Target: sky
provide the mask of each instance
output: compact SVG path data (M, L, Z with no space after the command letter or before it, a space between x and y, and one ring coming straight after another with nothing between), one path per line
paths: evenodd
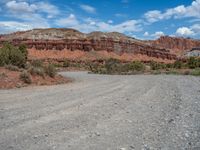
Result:
M85 33L88 33L93 31L114 32L118 32L123 33L129 36L141 39L155 39L164 35L173 36L188 37L198 39L200 38L200 0L0 0L0 34L4 34L19 31L29 30L35 28L73 28Z

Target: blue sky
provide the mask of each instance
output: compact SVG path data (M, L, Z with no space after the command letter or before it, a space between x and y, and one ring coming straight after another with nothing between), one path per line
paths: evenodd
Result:
M94 31L98 31L111 32L115 31L123 33L136 38L145 39L153 39L158 38L163 35L189 37L196 38L200 38L200 0L129 0L0 0L0 34L8 33L16 31L21 31L36 28L48 28L53 27L60 28L73 28L86 33Z

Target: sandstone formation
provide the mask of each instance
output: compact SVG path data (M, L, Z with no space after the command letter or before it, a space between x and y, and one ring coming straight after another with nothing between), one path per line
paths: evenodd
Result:
M174 37L164 36L154 41L152 41L150 42L152 46L163 48L170 49L170 52L175 54L178 55L184 54L185 52L194 48L199 48L200 46L200 40L196 40L187 38L182 38Z
M28 31L21 32L17 32L10 34L0 36L0 46L3 42L8 41L12 42L15 45L26 44L29 49L33 50L43 50L48 53L50 50L57 51L61 51L66 50L74 52L74 51L91 52L103 52L114 53L120 56L130 55L131 56L135 55L136 56L143 56L157 59L170 60L175 60L182 54L187 50L191 49L195 47L200 47L200 41L196 40L180 38L174 38L165 36L153 41L144 41L132 38L120 33L114 32L108 33L98 32L94 32L87 34L85 34L73 29L59 29L52 28L48 29L36 29Z

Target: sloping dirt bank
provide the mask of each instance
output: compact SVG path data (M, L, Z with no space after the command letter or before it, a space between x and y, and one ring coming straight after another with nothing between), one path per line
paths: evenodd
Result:
M171 60L158 58L154 57L150 57L146 55L136 54L130 54L132 53L126 54L127 53L121 54L117 54L113 52L101 51L94 51L86 52L78 50L73 51L67 50L57 51L59 50L43 50L29 49L29 60L36 59L49 60L47 59L61 61L66 59L76 61L94 61L103 60L111 58L117 59L121 61L129 62L136 61L148 62L153 61L163 63L172 63L176 60Z
M125 150L138 149L164 149L168 150L181 149L200 149L200 135L199 131L200 127L200 78L189 76L157 75L158 76L146 75L124 76L97 75L89 74L85 72L72 72L68 73L64 72L61 75L74 78L75 82L63 85L35 87L7 90L0 90L0 145L1 149L30 150L40 149L75 150L86 150L91 149L100 150L107 149L114 150L121 149Z
M19 71L12 71L3 67L0 67L0 89L6 89L17 88L29 86L48 85L64 84L65 83L71 82L71 79L67 78L68 77L63 77L60 75L56 75L55 77L43 76L44 77L37 75L30 75L31 83L28 84L24 82L24 81L20 79L20 76L21 72Z

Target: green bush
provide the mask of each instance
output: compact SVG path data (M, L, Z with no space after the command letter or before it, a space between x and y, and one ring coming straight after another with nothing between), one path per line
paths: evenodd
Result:
M120 62L119 60L112 58L111 58L105 61L105 67L108 73L112 73L117 72L117 67Z
M45 72L44 68L40 67L30 67L29 70L30 74L33 75L38 75L44 77L45 76Z
M54 78L56 74L56 70L55 67L51 64L49 64L49 65L45 67L45 73L49 76L53 78L53 76Z
M166 64L166 68L173 68L174 66L174 64Z
M24 71L20 74L20 78L24 83L31 84L32 82L30 74L26 71Z
M26 61L28 57L28 51L25 45L23 44L21 44L18 48L25 57Z
M17 66L9 65L5 65L5 68L12 71L20 71L20 70Z
M0 66L9 65L11 64L12 65L20 67L25 67L27 59L27 55L24 49L15 47L9 43L5 43L1 49L0 47Z
M177 61L174 62L173 67L177 69L181 69L183 67L183 63L182 62L177 60Z
M168 71L167 70L166 74L171 75L176 75L180 74L176 69L172 69Z
M150 72L154 75L158 75L161 74L161 71L157 70L154 70Z
M42 60L32 60L31 65L34 67L43 67L43 63Z
M132 62L129 66L130 66L130 70L135 71L144 71L145 69L145 65L141 62L137 61Z
M151 63L150 61L150 66L152 70L155 70L164 69L164 65L160 63L152 61Z
M70 62L67 60L66 59L63 63L63 67L67 68L68 67L70 66Z
M63 65L59 63L53 63L55 64L51 64L56 68L60 68L64 66Z
M190 69L194 69L198 67L199 67L198 64L198 60L194 57L190 57L187 62L187 64Z
M100 70L100 66L99 68L98 64L94 63L87 64L89 65L89 70L94 73L100 73L101 71Z
M200 68L196 68L198 69L194 69L191 73L191 75L198 76L200 76Z
M200 58L197 58L197 67L200 67Z

